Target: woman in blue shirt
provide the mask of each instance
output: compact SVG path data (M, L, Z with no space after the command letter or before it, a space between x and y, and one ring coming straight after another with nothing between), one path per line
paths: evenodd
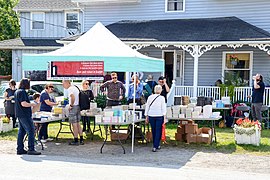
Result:
M133 83L129 85L128 96L128 103L133 103L134 93L134 84L136 84L136 88L135 101L137 104L138 105L142 105L141 98L143 90L143 83L141 83L137 75L136 76L136 82L134 83L135 76L133 74L132 79L132 81Z
M40 103L41 103L40 107L40 111L51 112L52 110L52 106L58 105L57 104L54 100L54 98L49 94L53 92L54 88L55 87L51 84L46 84L45 87L45 89L41 92L40 97ZM40 129L39 134L39 139L43 140L41 141L44 142L51 139L48 139L48 123L43 123Z

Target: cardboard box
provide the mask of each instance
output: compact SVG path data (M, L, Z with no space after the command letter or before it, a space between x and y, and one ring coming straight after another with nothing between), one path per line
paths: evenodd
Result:
M198 128L198 124L188 124L186 125L185 126L185 133L190 134L197 134Z
M185 126L183 125L179 125L177 128L177 133L181 134L185 134Z
M205 143L210 144L211 140L211 135L207 134L200 134L198 135L197 136L197 142L200 143Z
M195 122L191 120L181 120L179 123L179 125L183 125L190 124L191 122L191 124Z
M95 122L97 123L101 123L103 119L103 116L101 115L95 115Z
M111 140L113 141L114 140L118 140L118 136L119 136L119 140L127 140L129 135L130 134L123 133L119 133L111 132Z
M176 141L180 141L183 142L184 140L183 139L183 135L178 133L175 133L175 139Z
M205 127L201 127L203 128L199 128L197 132L197 134L207 134L211 135L212 130L210 129L212 128Z
M187 143L196 143L197 141L197 134L188 134L186 135L187 141Z

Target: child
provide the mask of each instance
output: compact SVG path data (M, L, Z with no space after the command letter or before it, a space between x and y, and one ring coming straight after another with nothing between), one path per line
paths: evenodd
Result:
M32 114L34 114L36 112L40 111L40 94L39 93L35 93L33 96L34 102L36 104L38 104L32 108Z

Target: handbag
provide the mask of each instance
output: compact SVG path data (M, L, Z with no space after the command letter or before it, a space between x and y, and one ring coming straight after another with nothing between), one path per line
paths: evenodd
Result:
M146 134L146 138L147 142L151 142L152 138L152 132L150 131L149 124L148 125ZM150 108L153 103L160 95L158 95L151 103L149 106L149 108L150 110ZM148 111L149 111L149 110L148 110Z
M140 101L141 105L145 104L146 102L146 100L143 94L140 98Z

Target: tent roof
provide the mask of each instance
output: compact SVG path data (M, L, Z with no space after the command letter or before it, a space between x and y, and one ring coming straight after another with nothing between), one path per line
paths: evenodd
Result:
M144 55L134 50L128 46L119 39L113 34L104 26L99 22L83 35L75 41L66 46L51 52L42 54L23 55L23 70L47 70L47 62L52 61L85 61L89 60L94 61L104 61L104 67L105 71L141 71L156 72L160 72L164 71L164 60L162 59L152 58ZM33 62L38 61L38 64Z

